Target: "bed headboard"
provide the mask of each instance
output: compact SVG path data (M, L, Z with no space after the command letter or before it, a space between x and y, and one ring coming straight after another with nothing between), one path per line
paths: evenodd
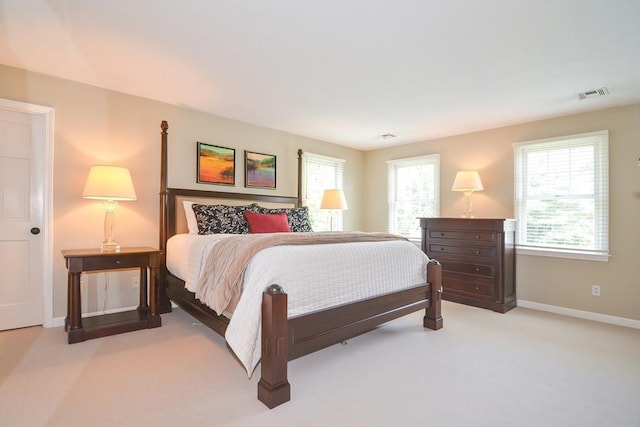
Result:
M167 238L176 234L189 232L187 230L186 218L183 206L183 201L189 201L201 204L217 204L234 206L255 203L267 208L287 208L298 207L298 197L275 196L238 193L220 192L212 191L169 188L168 191L168 221Z
M160 205L159 248L163 255L166 250L166 240L175 234L187 232L186 218L183 207L183 201L190 201L203 204L242 205L255 203L268 208L284 208L299 207L301 198L300 189L300 182L297 183L299 188L297 197L267 195L186 189L168 188L167 169L167 161L168 125L167 121L161 121L161 148ZM298 156L298 182L300 177L301 158L302 153L299 149Z

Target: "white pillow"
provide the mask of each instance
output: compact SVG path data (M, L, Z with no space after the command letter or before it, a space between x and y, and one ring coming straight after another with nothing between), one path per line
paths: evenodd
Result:
M183 201L183 203L189 234L198 234L198 227L197 222L194 211L193 212L192 206L195 202L187 201Z

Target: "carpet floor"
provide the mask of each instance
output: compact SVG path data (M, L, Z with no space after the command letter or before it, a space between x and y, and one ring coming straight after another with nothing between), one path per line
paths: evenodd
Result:
M443 306L444 329L436 331L422 329L422 311L388 323L368 333L289 363L292 400L270 411L255 398L260 367L250 379L222 338L178 309L162 316L163 327L123 334L67 345L64 329L36 327L0 332L0 427L45 426L282 426L439 426L565 426L640 427L640 330L627 328L521 308L502 314L444 301Z

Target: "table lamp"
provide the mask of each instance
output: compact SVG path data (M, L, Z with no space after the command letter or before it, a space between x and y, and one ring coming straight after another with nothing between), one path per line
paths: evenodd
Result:
M465 196L465 212L461 217L468 218L473 218L474 216L472 212L472 195L474 191L479 191L484 189L481 179L477 171L458 171L451 189L454 191L464 192Z
M88 177L83 192L82 197L86 199L102 200L105 208L104 233L105 239L100 246L103 252L120 252L120 245L114 241L115 221L115 209L118 201L132 201L137 199L129 170L123 167L103 165L95 165L90 168Z
M334 225L334 216L337 210L347 210L348 208L344 194L342 189L327 189L324 190L322 199L320 205L320 209L330 210L331 217L330 218L330 230L333 231Z

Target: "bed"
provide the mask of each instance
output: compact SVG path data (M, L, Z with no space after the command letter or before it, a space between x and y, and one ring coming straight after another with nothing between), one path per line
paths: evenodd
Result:
M207 205L245 206L257 204L266 209L294 209L300 207L300 195L293 197L168 188L167 163L168 125L164 120L161 124L161 169L159 246L163 261L160 269L156 299L159 313L171 312L171 300L199 321L223 336L242 331L244 324L250 324L238 312L249 312L249 318L257 318L258 329L255 346L249 351L258 352L261 375L258 385L258 399L270 409L290 400L290 385L287 375L287 361L335 344L370 330L383 323L419 310L426 310L422 326L434 330L442 328L441 305L441 265L433 259L423 264L422 277L427 279L390 291L375 291L363 298L352 297L339 302L324 302L320 309L312 308L295 312L294 308L289 307L287 289L291 291L292 301L298 301L297 281L301 277L286 263L282 263L288 278L284 287L281 283L260 283L265 274L244 272L244 290L233 316L219 314L196 297L196 293L188 289L189 275L178 268L173 254L188 252L175 243L190 233L183 202ZM309 257L305 251L323 251L327 253L339 253L343 260L350 255L339 252L361 244L351 243L343 244L328 242L328 244L291 246L287 243L262 250L252 258L250 266L257 265L257 258L270 256L265 262L274 265L273 259L287 259L291 256ZM301 281L315 283L312 289L332 289L333 279L327 280L321 273ZM218 239L214 236L215 243L202 243L207 236L198 236L185 241L195 240L194 247L215 247L231 239ZM407 245L396 240L380 243L370 243L377 249L391 244L394 251ZM257 360L247 364L240 358L250 376ZM353 265L357 275L364 258L348 265ZM357 282L361 277L353 275L347 280ZM306 233L279 233L292 235Z

